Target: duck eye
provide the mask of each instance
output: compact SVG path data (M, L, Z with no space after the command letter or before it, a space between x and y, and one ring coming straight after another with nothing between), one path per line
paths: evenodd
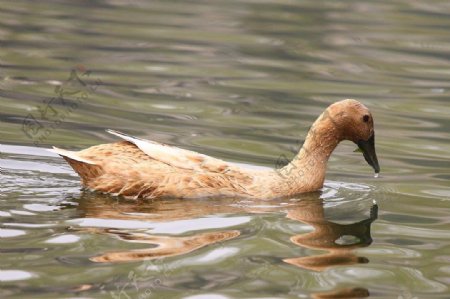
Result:
M365 115L364 114L363 119L364 122L368 122L369 120L369 115Z

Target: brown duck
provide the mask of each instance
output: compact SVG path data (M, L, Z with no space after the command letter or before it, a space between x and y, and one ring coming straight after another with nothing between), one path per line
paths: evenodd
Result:
M195 152L131 136L112 130L106 130L124 140L120 142L98 145L76 152L55 148L52 151L62 156L80 176L83 184L88 189L137 199L172 198L231 197L243 197L269 199L292 196L296 194L318 190L323 187L327 161L333 151L342 140L350 140L357 144L362 151L365 159L374 169L377 174L380 170L375 150L374 139L374 128L372 115L364 105L355 100L348 99L331 104L318 118L311 127L302 148L293 160L281 169L257 170L244 168L228 162Z

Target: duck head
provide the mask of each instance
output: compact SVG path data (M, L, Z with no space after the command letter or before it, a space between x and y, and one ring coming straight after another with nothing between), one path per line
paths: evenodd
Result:
M349 140L354 142L362 152L367 163L372 166L376 174L380 173L380 168L375 149L375 138L373 117L367 107L355 100L349 99L337 102L328 107L325 113L333 125L336 127L340 134L341 140Z

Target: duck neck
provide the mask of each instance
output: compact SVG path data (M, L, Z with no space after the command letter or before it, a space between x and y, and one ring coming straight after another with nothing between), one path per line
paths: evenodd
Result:
M339 127L329 115L326 110L314 123L310 129L303 145L299 152L290 163L278 171L284 183L286 193L290 195L303 192L315 191L323 187L328 159L341 140L343 139L340 132Z

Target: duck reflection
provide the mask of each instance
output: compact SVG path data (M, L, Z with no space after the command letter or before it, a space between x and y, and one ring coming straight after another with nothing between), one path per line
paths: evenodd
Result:
M369 297L369 294L370 295L368 290L364 288L345 288L343 289L335 290L328 292L315 293L310 296L314 299L339 299L364 298Z
M321 255L284 259L284 262L303 268L318 271L334 266L369 262L367 258L355 255L352 250L356 248L368 246L372 240L370 234L370 225L377 217L377 205L372 206L369 218L355 223L347 224L339 224L326 219L324 205L319 193L315 193L303 196L299 201L293 200L275 201L241 202L234 199L200 200L164 200L152 202L117 200L105 195L85 191L79 201L79 209L83 217L89 218L121 220L137 220L155 222L167 222L205 217L212 215L225 214L239 215L237 214L284 212L288 218L313 226L314 231L291 237L291 241L295 244L303 247L329 251ZM141 230L137 232L127 229L92 229L82 229L112 235L129 242L149 244L150 248L134 250L108 252L91 258L95 262L122 262L153 259L186 254L206 246L233 239L240 235L240 230L224 230L198 233L185 237L150 234Z
M233 199L201 200L180 200L136 201L117 200L106 195L85 191L80 199L78 208L84 218L123 220L135 220L155 222L170 222L180 220L194 219L221 214L263 213L280 209L280 204L275 202L273 206L268 202L264 201L252 203L243 203ZM151 248L135 250L107 252L89 259L94 262L122 262L155 259L185 254L209 245L215 244L235 238L240 235L240 230L215 231L203 233L198 233L185 237L154 235L147 233L135 232L131 230L113 229L82 228L82 230L96 233L109 234L129 242L150 244Z
M154 245L157 247L136 250L109 252L101 255L90 258L91 261L98 262L123 262L141 260L146 260L179 255L185 254L201 248L208 245L234 238L240 235L239 231L235 230L215 232L197 234L189 237L179 237L159 236L140 233L133 233L116 230L108 230L107 233L115 235L119 237L123 240L139 243L145 243Z
M242 208L233 205L237 201L232 199L202 200L188 199L190 200L172 199L166 199L154 201L139 201L120 199L115 199L107 195L94 193L86 191L82 195L79 201L79 210L83 213L82 217L89 217L107 219L132 220L142 220L160 222L167 222L181 220L193 219L215 214L232 213L237 213L242 212Z
M363 220L354 223L340 224L326 219L323 201L319 199L307 199L299 202L295 208L288 211L287 216L288 218L308 224L312 226L314 230L310 232L294 236L290 238L291 242L299 246L312 249L324 250L328 252L324 254L303 257L284 259L285 262L302 268L317 271L322 271L330 267L370 262L366 257L359 256L353 253L353 249L369 246L372 242L370 231L372 222L377 219L378 207L375 203L370 209L369 217Z
M369 246L372 242L370 231L371 225L377 218L378 214L378 206L374 203L369 209L369 215L366 219L351 223L341 224L328 220L325 214L324 202L321 199L312 197L301 200L295 208L290 208L287 214L287 218L305 223L313 227L313 231L299 235L294 236L290 238L291 242L297 245L305 248L323 250L328 251L325 254L285 259L283 261L298 267L315 271L322 271L331 267L361 263L368 263L369 261L366 257L358 256L353 253L353 249ZM318 299L347 298L365 298L370 296L368 289L357 287L352 288L347 288L337 289L325 292L319 292L311 294L311 298ZM346 215L359 214L351 209L346 209Z
M172 221L197 218L217 213L231 212L236 209L229 207L224 209L224 206L201 201L171 200L151 202L116 200L106 195L88 192L84 192L79 202L79 208L83 217L88 218L122 220L136 220L156 222L168 222ZM241 234L239 230L228 230L199 233L184 237L159 235L155 235L143 232L137 232L127 229L115 229L81 228L81 230L97 233L112 235L128 242L150 244L150 248L109 252L89 258L91 261L100 263L109 262L125 262L156 259L186 254L206 246L226 241L235 238Z
M362 201L344 204L340 203L333 207L325 208L320 193L313 193L304 195L299 199L289 199L274 201L238 201L234 199L200 200L163 200L151 202L118 200L106 195L88 192L84 192L78 201L80 216L87 218L119 220L133 220L157 223L194 219L222 214L241 215L260 213L284 213L287 218L304 223L312 227L312 231L290 237L291 242L304 248L319 250L326 250L326 254L283 259L287 263L305 269L316 271L322 271L333 266L367 263L368 259L354 253L354 249L369 246L372 241L370 232L371 224L377 219L378 209L376 203L369 208L360 205L366 205L368 201ZM91 261L99 263L124 262L158 259L186 254L207 246L234 239L242 233L238 230L219 230L197 233L186 236L151 234L141 230L125 229L118 229L80 228L93 233L109 234L128 242L148 244L149 248L129 250L114 250L91 257ZM311 294L312 298L318 299L333 298L361 298L368 297L369 293L367 289L355 287L345 288ZM328 219L326 211L334 218L340 212L344 212L341 217L347 221L344 225ZM348 222L361 214L370 214L365 219Z

